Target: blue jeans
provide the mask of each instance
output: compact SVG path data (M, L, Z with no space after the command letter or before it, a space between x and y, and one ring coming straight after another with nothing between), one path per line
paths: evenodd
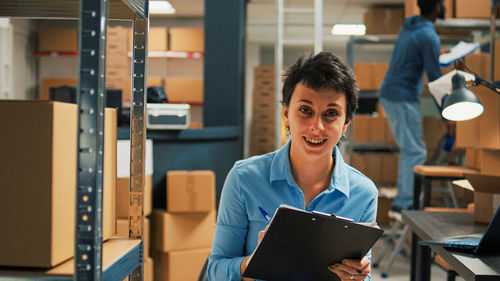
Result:
M426 152L425 143L423 137L423 124L419 102L399 102L386 99L380 97L380 101L386 113L387 118L397 144L400 150L398 166L397 188L398 192L392 204L393 206L397 206L407 210L413 203L414 177L414 166L424 164L426 157Z

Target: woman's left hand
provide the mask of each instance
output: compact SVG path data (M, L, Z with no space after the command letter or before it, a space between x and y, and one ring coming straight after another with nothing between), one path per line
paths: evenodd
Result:
M338 263L328 266L329 270L333 272L339 276L342 281L347 280L364 280L371 271L370 266L370 260L366 257L362 257L364 258L360 260L348 259L343 259L342 263Z

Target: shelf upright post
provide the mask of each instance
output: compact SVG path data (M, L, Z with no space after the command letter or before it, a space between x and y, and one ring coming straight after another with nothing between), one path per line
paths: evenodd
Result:
M144 202L145 166L145 141L146 137L145 122L147 99L146 93L147 61L149 18L147 9L146 11L146 19L138 16L134 19L133 25L133 29L132 86L130 114L131 118L130 132L131 142L131 151L129 199L129 237L131 238L143 240L144 217L143 219L144 210L143 206ZM143 280L144 267L143 264L143 243L141 243L140 258L140 264L130 276L129 280L134 281L138 281Z
M490 72L491 78L490 76L490 81L494 81L495 79L495 63L494 65L495 59L495 47L496 25L496 15L495 10L496 6L500 3L500 0L491 0L491 9L490 22L491 20L490 27L490 58L491 56Z
M108 13L108 0L81 0L79 14L79 70L77 102L78 106L78 136L76 204L75 239L75 271L74 279L78 281L83 280L102 280L102 202L104 121L105 63L106 28Z

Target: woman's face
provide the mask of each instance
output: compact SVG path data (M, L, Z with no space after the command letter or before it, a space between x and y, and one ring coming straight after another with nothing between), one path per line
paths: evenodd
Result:
M308 155L325 156L331 157L332 150L337 143L349 124L346 120L346 99L344 93L340 93L328 88L324 88L317 91L307 88L303 83L298 83L292 95L289 106L284 105L283 110L285 124L290 128L290 132L292 139L292 144L297 151Z

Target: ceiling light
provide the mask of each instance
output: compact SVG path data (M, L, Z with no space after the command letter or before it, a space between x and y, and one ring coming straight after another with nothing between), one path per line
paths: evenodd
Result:
M334 35L365 35L366 33L366 26L363 24L335 24L332 29L331 33Z
M152 0L150 1L149 2L149 13L152 14L175 14L176 10L175 9L168 1L164 0Z

